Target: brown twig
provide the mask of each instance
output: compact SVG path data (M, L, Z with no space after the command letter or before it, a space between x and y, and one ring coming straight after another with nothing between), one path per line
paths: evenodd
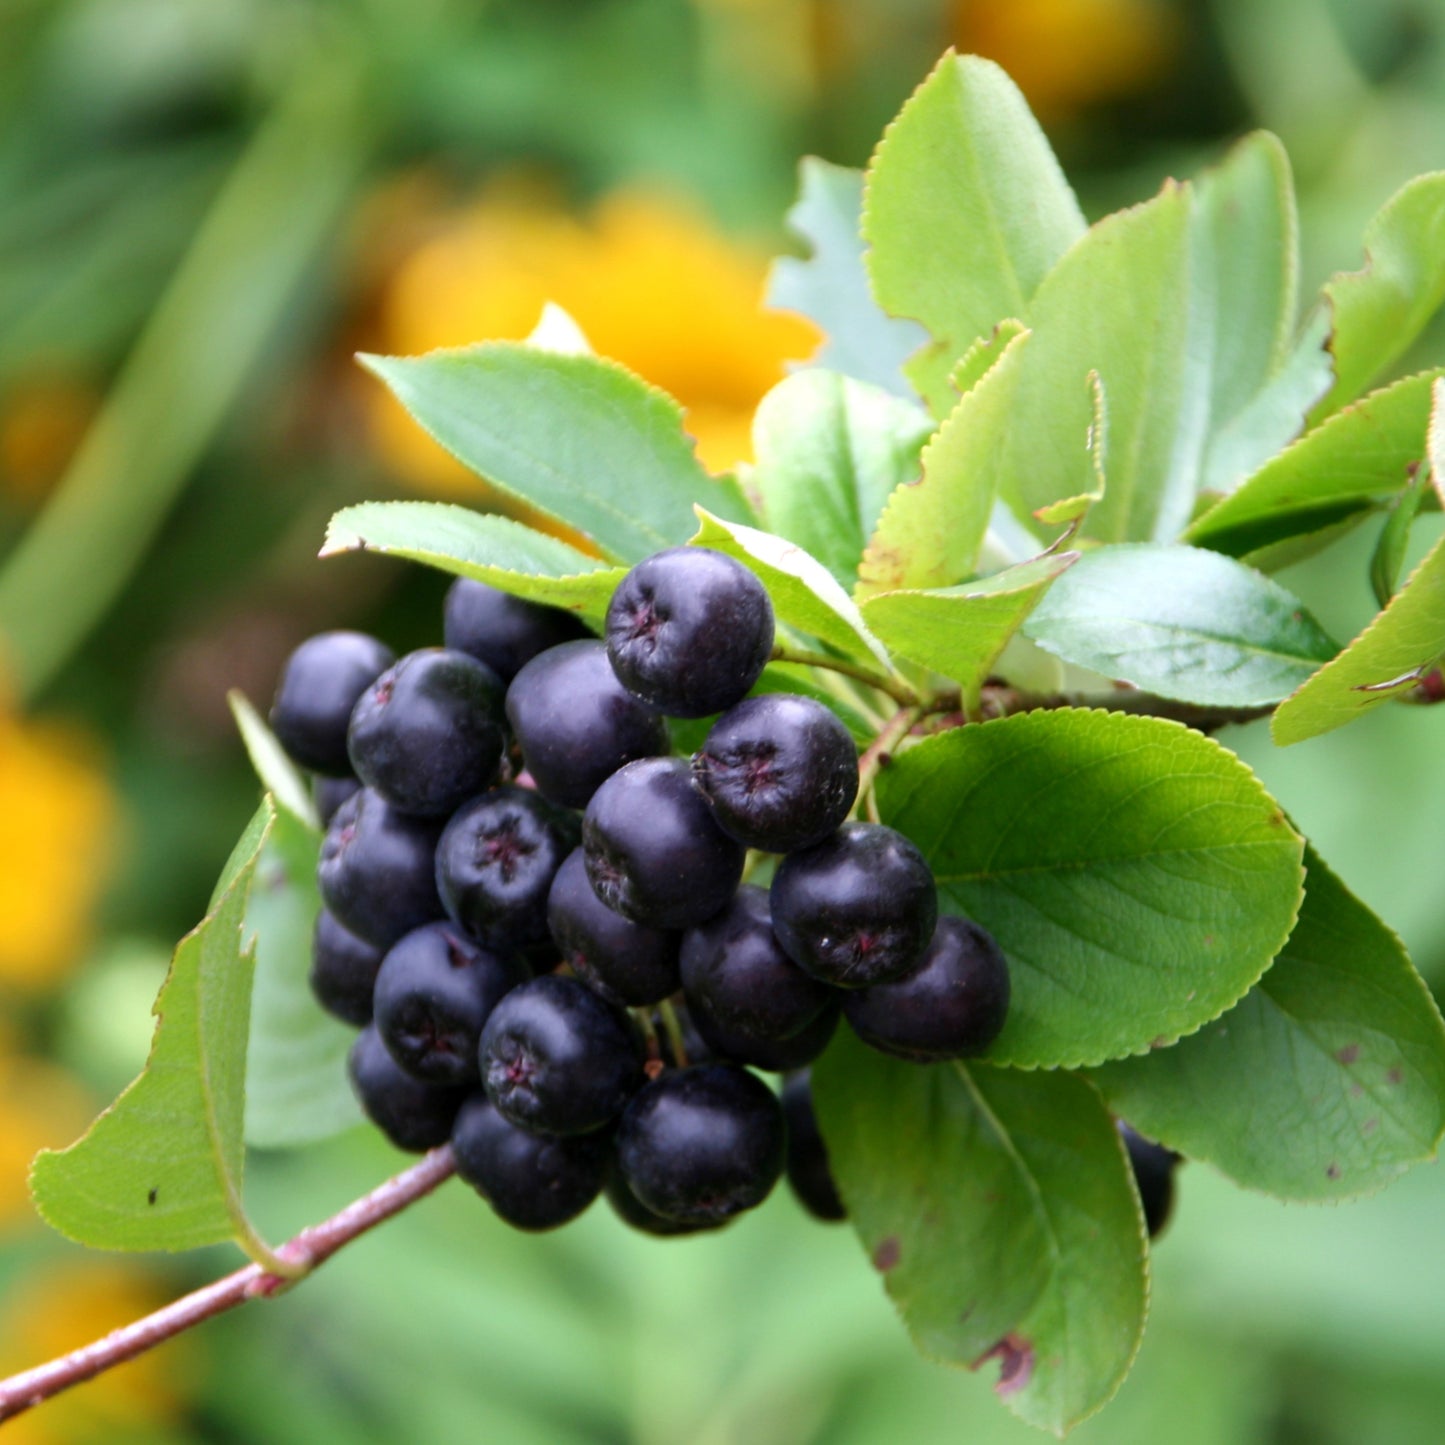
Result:
M49 1362L0 1381L0 1424L60 1393L141 1354L211 1318L255 1299L265 1299L286 1291L352 1241L435 1190L456 1171L450 1147L445 1145L323 1222L307 1228L277 1250L279 1256L300 1269L298 1277L286 1280L253 1263L99 1339Z

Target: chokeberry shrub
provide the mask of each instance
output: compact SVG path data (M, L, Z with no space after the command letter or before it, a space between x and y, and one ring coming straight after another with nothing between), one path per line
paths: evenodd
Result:
M1445 696L1445 541L1403 576L1413 522L1445 499L1445 367L1392 379L1445 293L1445 259L1434 240L1445 175L1413 181L1370 224L1367 263L1299 306L1290 165L1272 136L1250 135L1202 175L1089 226L1021 95L991 63L947 55L903 109L863 174L808 162L792 226L810 254L778 263L771 300L816 320L828 342L758 409L754 464L721 478L703 470L673 401L607 359L534 340L364 362L442 445L580 544L495 516L424 503L361 504L334 517L322 555L369 549L457 575L435 652L403 659L356 633L313 638L285 669L269 728L242 699L237 720L268 793L165 982L149 1067L76 1146L36 1160L34 1198L55 1227L96 1247L173 1249L236 1239L268 1277L302 1275L330 1250L265 1246L240 1207L245 1143L304 1146L368 1114L401 1149L444 1147L381 1194L376 1217L456 1170L511 1223L553 1229L599 1200L665 1247L761 1204L784 1173L812 1215L848 1220L921 1350L965 1366L1000 1361L999 1395L1024 1419L1060 1433L1108 1403L1130 1367L1145 1323L1150 1250L1191 1158L1282 1200L1341 1200L1376 1189L1435 1152L1445 1125L1445 1026L1398 938L1338 880L1227 742L1245 724L1294 746L1379 708ZM1378 615L1342 647L1272 573L1371 524Z

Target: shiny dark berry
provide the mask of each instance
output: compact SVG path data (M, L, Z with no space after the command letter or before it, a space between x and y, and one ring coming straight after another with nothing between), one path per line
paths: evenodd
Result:
M477 939L496 947L528 948L547 938L547 900L555 874L575 842L575 828L563 819L560 811L533 792L509 787L494 789L462 806L451 818L438 843L436 859L438 890L448 914Z
M447 1142L458 1110L466 1096L466 1090L426 1085L404 1072L391 1056L373 1025L360 1032L349 1053L348 1070L352 1086L365 1113L396 1147L411 1152L422 1152Z
M941 916L920 965L900 979L849 992L844 1003L845 1015L861 1039L886 1053L921 1062L982 1054L1004 1027L1011 993L1006 958L990 934L973 922L957 917Z
M330 777L317 774L312 783L312 792L319 819L323 829L327 827L340 807L363 786L354 776L342 777Z
M312 993L325 1010L343 1022L361 1028L371 1021L373 1010L373 989L384 951L368 943L345 928L329 910L322 909L317 916L313 937L312 963L308 979Z
M290 757L301 766L323 774L344 777L353 772L347 749L347 733L353 708L363 693L396 659L392 650L371 636L350 630L321 633L302 643L286 660L269 717L270 727Z
M675 930L654 929L630 921L598 900L586 873L582 850L577 848L564 860L553 881L547 904L547 917L551 935L561 956L577 976L611 1002L627 1006L643 1006L665 1000L679 988L679 952L682 936Z
M657 553L635 566L617 586L606 617L607 651L618 677L628 689L667 715L685 718L703 717L727 709L742 699L758 678L773 648L774 614L766 591L754 575L730 557L706 548L680 547Z
M604 1126L619 1113L643 1080L641 1048L628 1017L579 981L549 974L516 988L494 1010L481 1037L480 1058L482 1080L489 1097L507 1119L533 1132L562 1135L581 1134Z
M384 950L414 928L443 916L435 881L435 850L441 823L396 811L370 789L363 789L339 808L323 840L317 877L323 902L347 929Z
M612 1141L606 1131L563 1138L532 1134L505 1119L486 1098L479 1094L469 1099L458 1114L451 1137L458 1175L480 1193L503 1220L522 1230L541 1231L559 1227L582 1213L598 1197L609 1171Z
M617 1162L623 1177L638 1200L654 1213L687 1223L719 1223L762 1202L778 1179L784 1164L786 1130L779 1102L763 1082L745 1069L726 1064L709 1064L683 1070L664 1072L639 1092L623 1115L617 1138Z
M522 668L507 691L506 710L527 770L541 793L552 802L570 808L584 808L598 787L628 761L666 753L669 743L664 718L627 691L614 675L602 641L585 640L563 644L540 654Z
M1126 1148L1143 1209L1147 1231L1151 1239L1157 1237L1167 1225L1172 1213L1175 1195L1175 1171L1182 1157L1166 1147L1145 1138L1120 1119L1117 1126Z
M703 1006L690 1009L692 1024L716 1058L772 1072L784 1072L804 1067L819 1058L832 1040L842 1013L837 997L828 1002L817 1016L795 1033L783 1039L774 1039L724 1026L712 1019Z
M386 955L376 979L374 1002L375 1025L390 1053L407 1072L427 1083L458 1085L474 1084L478 1078L477 1053L483 1026L505 994L528 978L525 966L512 957L494 953L467 939L453 923L426 924L403 937Z
M822 841L845 821L858 789L857 751L846 728L824 704L796 694L774 693L745 699L718 718L693 762L694 774L722 829L749 847L773 853L791 852Z
M444 606L444 639L447 647L466 652L489 667L505 683L509 683L519 670L536 655L552 647L591 635L577 616L563 609L530 602L469 578L459 578L449 587Z
M597 790L583 817L583 845L587 874L599 899L631 920L661 929L684 929L711 917L728 902L740 880L746 850L718 828L706 803L692 782L689 764L683 759L653 758L634 762L617 772Z
M433 647L408 654L380 676L361 696L352 715L347 746L356 775L399 810L426 816L444 816L496 780L507 743L503 684L489 668L463 652Z
M932 936L937 915L936 885L922 854L906 837L889 827L865 823L849 823L819 845L787 856L778 867L771 889L773 929L791 958L814 977L843 988L861 988L903 976L917 964Z
M641 1232L657 1237L673 1237L693 1234L721 1226L698 1223L689 1223L664 1217L647 1208L630 1189L619 1171L613 1169L605 1188L606 1198L618 1217L629 1226Z
M783 1086L781 1101L788 1128L788 1137L786 1170L790 1185L803 1207L816 1218L829 1222L846 1218L846 1209L839 1195L831 1169L826 1145L820 1133L812 1100L810 1074L805 1071L789 1078Z

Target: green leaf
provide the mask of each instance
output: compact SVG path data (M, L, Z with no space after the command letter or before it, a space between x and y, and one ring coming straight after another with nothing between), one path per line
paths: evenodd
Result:
M1339 650L1293 595L1271 580L1233 560L1208 551L1183 546L1130 544L1102 548L1087 554L1035 609L1023 629L1036 643L1062 659L1165 697L1201 704L1231 707L1270 704L1287 696Z
M1378 604L1382 609L1388 605L1396 590L1405 561L1411 529L1427 492L1427 480L1422 469L1416 471L1409 482L1390 506L1370 563L1371 584ZM1439 411L1437 390L1436 416Z
M1086 228L1079 207L1043 134L1017 87L999 66L978 57L947 54L885 132L868 170L863 226L874 293L887 312L921 321L935 339L922 370L912 374L930 398L951 397L946 380L959 356L1004 318L1022 316L1040 281Z
M90 1247L126 1250L177 1250L234 1239L255 1258L270 1259L244 1212L241 1197L244 1156L242 1127L253 952L243 945L243 920L261 852L278 820L277 811L268 797L251 822L224 869L217 897L205 919L180 943L154 1008L159 1020L146 1068L78 1142L63 1151L43 1151L34 1162L30 1183L37 1210L58 1231Z
M885 646L898 655L958 682L966 699L974 698L1000 654L1053 582L1080 558L1078 553L1067 552L1042 556L984 579L947 589L885 593L871 598L863 605L863 616Z
M1271 725L1273 739L1281 747L1312 738L1349 723L1383 703L1407 693L1445 652L1445 538L1439 539L1386 608L1337 657L1319 670L1276 710Z
M873 298L864 264L860 229L863 181L862 172L808 156L800 165L800 198L787 215L788 231L810 247L810 258L781 257L774 262L765 299L770 307L795 311L818 323L827 338L811 363L912 400L915 392L901 371L903 361L927 341L927 334L914 322L889 317Z
M778 620L838 649L844 656L892 670L887 653L869 630L854 602L821 563L791 542L750 527L725 522L699 507L697 513L700 525L690 542L720 551L747 566L768 590Z
M814 1094L831 1164L855 1229L921 1351L936 1358L977 1368L996 1358L1002 1365L997 1391L1024 1420L1061 1435L1111 1399L1128 1370L1141 1339L1147 1303L1147 1269L1140 1212L1113 1122L1090 1086L1068 1073L1026 1073L965 1064L918 1066L883 1056L842 1035L813 1070Z
M320 556L327 557L363 550L405 558L480 581L528 600L569 609L590 617L601 617L626 569L610 566L568 544L509 519L450 504L400 501L363 503L343 509L332 517Z
M1221 1014L1256 982L1289 935L1301 897L1301 841L1251 772L1230 752L1197 732L1157 718L1078 709L1031 712L942 734L902 753L879 776L881 817L920 847L938 880L941 909L974 918L997 937L1011 964L1012 1002L1004 1031L990 1051L990 1060L1027 1068L1077 1067L1164 1046Z
M317 831L320 825L315 806L304 777L243 693L233 690L227 693L227 700L253 768L262 784L278 804L307 829Z
M440 443L489 482L588 537L609 560L633 563L659 550L686 542L692 528L694 502L730 520L745 520L749 511L731 479L711 479L696 456L677 402L616 363L589 355L568 355L514 342L490 342L411 358L362 356L363 363L387 384L413 417Z
M963 395L935 437L923 450L921 479L897 487L889 497L860 565L856 594L860 601L885 592L932 589L956 585L973 574L1000 484L1013 429L1019 381L1030 336L1026 331L1009 338L991 368Z
M758 496L761 523L769 531L800 545L825 565L839 583L850 589L857 578L859 561L884 504L894 487L918 477L920 449L934 427L924 412L882 390L830 371L814 369L797 372L767 394L758 407L753 428L756 461L750 481Z
M1106 1065L1092 1075L1112 1107L1149 1136L1217 1167L1241 1184L1293 1200L1341 1199L1380 1188L1415 1162L1432 1157L1445 1128L1445 1023L1398 938L1348 891L1312 850L1306 849L1306 895L1296 928L1276 962L1240 1004L1193 1036L1149 1055Z
M1408 377L1345 408L1266 463L1241 486L1198 519L1183 536L1187 542L1237 557L1353 519L1358 520L1402 489L1424 454L1433 380L1445 373L1439 370Z
M1320 420L1360 394L1386 367L1399 358L1417 337L1445 299L1445 171L1415 177L1396 193L1368 224L1364 237L1365 265L1357 272L1337 274L1323 289L1334 319L1331 343L1338 378L1312 419Z
M314 925L321 905L315 882L320 837L283 812L262 852L245 917L245 933L254 939L255 961L247 1058L244 1127L246 1142L261 1147L289 1147L315 1142L361 1121L362 1116L347 1079L346 1060L355 1033L319 1008L308 983Z

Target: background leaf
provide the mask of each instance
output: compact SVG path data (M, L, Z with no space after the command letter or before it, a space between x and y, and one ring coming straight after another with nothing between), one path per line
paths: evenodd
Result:
M591 617L601 617L626 569L609 566L565 542L506 518L448 504L402 501L364 503L343 509L331 519L321 557L362 550L401 557L480 581L529 600L570 609Z
M864 266L861 227L863 172L807 156L800 164L800 197L787 216L788 229L811 249L808 259L782 256L773 263L766 300L771 307L796 311L820 325L826 339L810 363L876 386L903 398L914 399L915 392L901 370L904 360L928 341L927 333L917 323L888 316L874 299Z
M268 797L233 851L208 917L180 942L154 1009L159 1019L146 1069L96 1121L79 1142L62 1151L43 1151L34 1162L30 1184L37 1209L55 1229L90 1247L127 1250L181 1250L233 1238L254 1255L264 1250L244 1214L241 1197L244 1156L242 1126L253 951L243 947L243 920L260 854L278 818Z
M1072 1067L1145 1051L1191 1032L1235 1003L1261 976L1292 929L1301 894L1301 841L1249 770L1218 743L1176 724L1152 718L1077 709L1032 712L948 732L901 753L879 776L878 797L883 821L903 831L922 850L938 880L941 910L972 917L993 933L1009 959L1013 994L1008 1020L989 1059L1028 1068Z
M1112 1107L1144 1132L1191 1157L1210 1162L1241 1184L1292 1200L1339 1199L1375 1190L1434 1152L1445 1129L1445 1023L1398 938L1307 848L1305 896L1296 928L1278 959L1246 998L1219 1019L1167 1049L1104 1066L1091 1075Z
M841 585L851 590L857 578L859 562L886 499L897 486L918 477L920 452L934 425L922 410L880 389L820 368L797 372L769 392L759 405L752 428L756 458L750 481L758 496L761 522L767 530L798 544L824 564Z
M661 549L685 543L692 530L692 505L699 502L730 520L745 520L749 513L732 479L709 478L684 430L679 404L619 365L591 355L568 355L510 342L491 342L412 358L371 356L361 358L432 437L489 482L590 538L609 560L633 563Z
M318 832L320 825L313 799L302 774L244 694L237 689L227 693L227 701L253 768L264 788L272 798L307 830Z
M1147 1290L1141 1218L1113 1122L1088 1084L1063 1072L1030 1074L961 1063L919 1066L887 1058L843 1034L813 1070L814 1093L831 1163L860 1239L921 1350L940 1359L981 1368L992 1356L1001 1362L998 1392L1026 1421L1061 1434L1112 1398L1132 1360L1143 1330Z
M1208 551L1181 546L1132 544L1101 548L1086 554L1035 608L1025 624L1025 633L1043 648L1067 661L1163 696L1206 705L1247 706L1273 703L1285 697L1339 650L1295 597L1276 583L1233 560Z

